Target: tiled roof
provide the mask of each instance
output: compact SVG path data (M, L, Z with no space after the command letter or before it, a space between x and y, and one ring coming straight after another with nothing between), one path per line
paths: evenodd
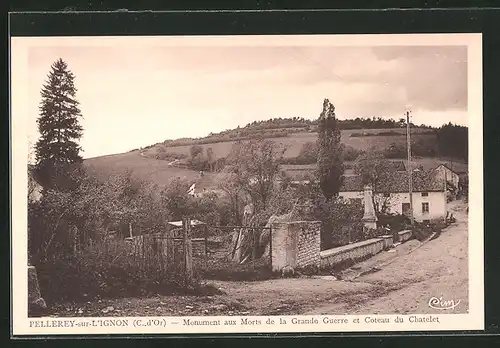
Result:
M340 192L364 191L364 186L360 176L344 176L342 185L341 186Z
M442 166L443 167L458 175L460 173L455 170L450 168L451 167L446 164L442 163L443 164L439 164L435 169L436 170Z
M443 191L443 185L430 174L423 172L414 172L412 176L413 187L412 188L414 192L430 192ZM376 190L379 193L400 193L409 191L408 184L408 176L406 172L401 172L382 183ZM344 176L340 192L359 192L364 190L364 186L360 176ZM293 181L298 184L302 183L301 179Z
M439 166L443 165L450 169L458 174L464 173L468 173L468 164L466 163L446 161L442 160L432 159L418 159L412 162L412 168L422 168L426 171L434 170L438 168ZM405 167L407 167L407 161L402 161Z
M412 187L413 191L418 192L422 192L443 191L443 184L436 180L435 176L430 173L423 171L414 171L412 175ZM383 182L381 184L377 189L378 192L390 193L407 192L409 191L408 183L408 172L401 172L396 175L392 176L390 179Z

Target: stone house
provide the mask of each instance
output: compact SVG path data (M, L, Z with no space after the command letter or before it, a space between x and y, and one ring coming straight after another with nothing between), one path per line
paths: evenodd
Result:
M416 221L424 222L432 220L446 217L447 209L446 193L444 183L428 173L424 172L414 172L412 176L413 189L412 194L414 217ZM386 205L388 213L399 214L408 214L410 209L410 202L408 184L408 174L405 172L398 172L398 174L382 184L373 191L374 199L376 203ZM343 199L362 202L364 198L366 188L360 176L354 176L345 176L339 194ZM307 181L292 181L293 186L307 183Z
M454 188L458 188L459 187L460 175L455 171L451 169L446 165L445 164L441 164L435 168L434 171L437 176L441 179L452 184Z
M447 207L446 194L444 183L425 172L413 172L412 177L412 192L413 214L416 221L425 221L446 217ZM375 202L386 205L388 213L401 214L408 214L410 209L410 201L408 183L408 174L405 172L400 172L395 176L385 182L381 183L373 193L375 196ZM365 188L359 176L344 177L344 183L338 195L346 199L354 199L363 200Z

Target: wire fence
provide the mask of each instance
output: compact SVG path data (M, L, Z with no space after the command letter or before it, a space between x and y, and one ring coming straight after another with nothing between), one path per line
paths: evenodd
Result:
M198 252L197 266L203 278L210 279L247 280L266 278L271 273L272 265L272 247L271 228L265 227L229 226L207 226L204 237L198 242L199 246L198 250L202 250L203 245L205 253Z

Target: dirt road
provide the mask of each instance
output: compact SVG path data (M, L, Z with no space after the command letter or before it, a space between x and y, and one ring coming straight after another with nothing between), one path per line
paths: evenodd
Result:
M385 295L373 298L373 294L362 292L358 294L358 303L336 303L322 305L306 313L309 314L325 314L349 312L351 314L366 314L370 313L379 314L438 313L444 311L431 308L428 301L433 297L447 301L461 302L454 309L446 310L446 313L466 313L468 309L468 236L466 207L462 201L451 202L448 208L457 219L456 223L448 227L439 237L424 244L406 255L397 258L377 272L356 278L354 282L358 284L375 285L397 290L389 292Z

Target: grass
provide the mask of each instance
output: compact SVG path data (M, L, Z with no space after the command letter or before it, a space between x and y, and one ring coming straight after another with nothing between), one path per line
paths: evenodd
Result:
M374 146L382 149L387 147L394 142L397 144L406 144L405 129L394 129L390 131L394 133L400 133L397 135L376 135L379 133L389 132L387 129L370 129L369 133L375 136L351 137L352 134L363 132L363 130L341 130L341 141L345 144L361 150L366 150ZM309 142L316 142L317 138L317 133L311 132L300 132L298 133L293 133L286 137L280 138L272 138L273 141L285 145L287 150L284 157L296 157L299 153L304 143ZM166 147L162 144L158 144L145 151L145 155L152 157L157 153L159 147L165 148L167 152L174 152L189 155L191 145ZM223 157L227 156L234 142L230 141L201 145L205 148L211 147L216 157ZM435 140L435 135L431 134L425 129L415 128L413 131L415 140L423 138L430 141Z
M163 187L169 183L172 179L177 177L191 181L197 180L200 172L196 171L172 166L168 166L168 161L152 159L140 155L139 150L134 152L98 157L84 160L84 163L90 170L103 179L117 171L132 170L134 176L140 179L157 184L158 186ZM214 175L209 173L205 173L204 180L208 181L212 179Z
M145 150L143 155L137 150L124 153L87 159L83 162L99 176L106 177L115 171L132 170L134 175L140 179L154 183L161 187L167 185L172 179L177 177L191 181L198 181L200 172L168 165L169 161L153 159L159 147L164 147L167 152L189 154L190 146L165 147L162 143ZM399 132L402 136L378 136L350 137L352 133L364 132L364 130L342 130L342 140L345 144L361 150L366 150L374 146L380 149L384 149L394 142L406 145L405 129L393 129L392 132ZM284 138L273 138L272 140L288 147L284 157L294 157L298 155L304 143L317 141L317 133L300 132ZM216 158L225 157L229 152L233 142L221 142L201 146L205 148L212 147ZM315 165L282 165L284 170L290 172L298 172L302 174L314 171ZM415 163L421 164L426 168L433 168L442 163L450 163L436 158L415 159ZM415 128L413 139L423 138L435 142L435 136L428 134L426 129ZM203 187L215 187L216 174L205 173ZM380 133L387 132L387 129L368 129L369 133ZM463 169L466 165L454 162L453 169ZM347 174L352 174L352 170L347 170Z

